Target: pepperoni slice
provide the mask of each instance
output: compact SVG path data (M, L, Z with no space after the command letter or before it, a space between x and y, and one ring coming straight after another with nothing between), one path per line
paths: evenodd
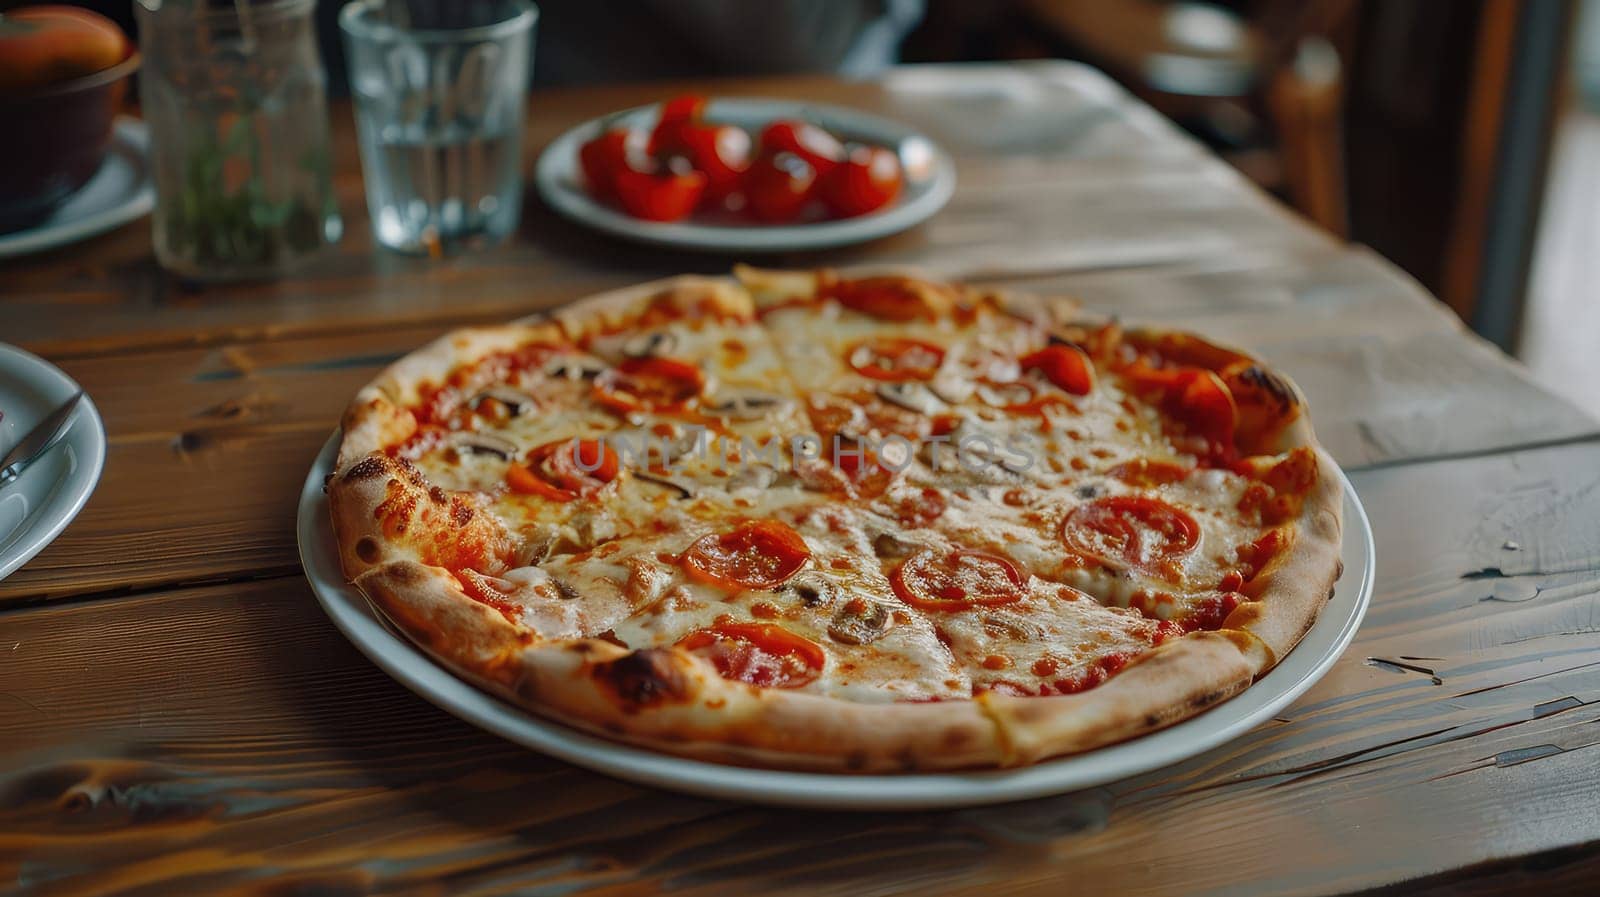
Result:
M1068 546L1088 556L1140 568L1148 568L1163 560L1181 556L1195 549L1199 541L1200 527L1191 515L1159 499L1142 496L1108 496L1078 506L1069 513L1063 523L1063 537Z
M941 554L929 548L911 556L891 573L890 580L895 593L908 604L924 610L959 611L975 606L992 607L1019 601L1026 594L1026 581L1015 565L1005 558L975 550L955 550Z
M524 608L517 604L512 595L516 589L515 585L504 580L488 576L470 568L454 571L456 578L468 596L495 609L513 623L520 623Z
M611 410L624 414L640 411L670 411L681 410L702 393L706 385L706 378L703 372L693 364L672 358L649 357L628 359L600 374L594 382L594 394L597 401Z
M1191 468L1173 462L1146 458L1137 458L1117 465L1106 471L1107 475L1137 487L1146 488L1178 482L1183 480L1192 472Z
M950 299L937 292L937 287L901 277L883 276L840 281L827 288L824 293L845 307L880 319L900 322L933 318L943 305L947 305Z
M594 495L606 484L615 479L620 469L620 460L615 450L602 441L591 439L566 439L543 444L530 451L525 465L514 464L507 470L507 483L515 492L538 495L558 501L569 501Z
M724 619L716 622L710 627L692 632L678 642L678 646L707 658L723 678L769 688L796 688L815 680L824 666L826 657L822 646L774 624L734 622Z
M1020 380L1007 383L997 384L981 380L976 393L981 400L1017 415L1046 415L1053 411L1073 411L1075 406L1067 399L1042 384L1035 385L1025 381Z
M931 343L907 338L887 337L859 343L850 350L846 358L851 367L863 375L877 380L896 382L929 380L937 373L945 358L945 349Z
M831 458L834 466L843 476L843 489L856 497L872 499L882 495L894 481L894 471L888 466L868 447L858 440L841 438L836 451L830 448Z
M787 525L770 519L748 523L728 533L706 535L695 542L682 554L681 563L692 578L725 588L773 590L796 574L812 555L802 536Z
M1244 596L1236 592L1222 592L1198 599L1189 607L1179 624L1185 632L1219 629L1234 609L1245 600Z
M1077 347L1063 344L1052 344L1022 357L1019 361L1024 370L1039 370L1050 383L1073 395L1086 395L1092 390L1094 381L1092 364L1087 354Z
M1196 369L1172 402L1174 414L1184 420L1194 432L1198 432L1219 444L1232 445L1239 418L1237 407L1231 392L1218 375L1208 370Z
M1138 361L1123 372L1135 390L1141 393L1158 397L1163 412L1186 425L1190 431L1225 449L1232 448L1239 423L1239 411L1230 389L1216 373L1202 368L1156 368Z

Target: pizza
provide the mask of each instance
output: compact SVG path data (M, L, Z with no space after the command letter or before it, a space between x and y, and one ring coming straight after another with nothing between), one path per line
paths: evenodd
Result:
M1293 649L1328 599L1340 571L1341 476L1315 441L1304 399L1290 381L1253 357L1182 332L1124 327L1066 300L1012 295L897 272L847 276L833 272L739 269L729 278L680 277L586 299L541 319L456 331L398 361L358 394L344 416L337 465L326 486L344 572L389 623L455 674L530 712L623 742L711 761L796 769L881 772L1014 766L1118 742L1180 721L1241 691Z

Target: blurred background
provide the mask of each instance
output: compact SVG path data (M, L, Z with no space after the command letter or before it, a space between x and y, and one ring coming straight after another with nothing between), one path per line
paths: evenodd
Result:
M1100 68L1178 123L1253 180L1337 237L1369 245L1410 273L1482 335L1522 358L1544 384L1600 415L1600 180L1600 0L1218 0L1209 4L1160 0L769 0L542 0L534 86L816 70L866 77L894 63L1069 57ZM335 22L340 0L318 0L319 39L332 86L347 84ZM81 0L76 4L104 12L135 34L130 0Z

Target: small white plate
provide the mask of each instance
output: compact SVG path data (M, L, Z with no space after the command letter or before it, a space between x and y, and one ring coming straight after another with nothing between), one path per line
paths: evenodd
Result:
M77 408L70 428L61 441L29 466L16 481L0 487L0 580L5 578L49 544L78 514L99 481L107 448L105 429L94 403L86 394ZM0 342L0 457L44 418L81 388L58 368L23 350Z
M56 248L112 229L149 213L155 204L154 184L148 161L148 128L142 121L123 117L115 122L110 146L101 167L82 188L44 220L28 228L0 235L0 259Z
M756 135L765 124L778 118L799 118L820 125L841 138L902 149L902 156L914 156L900 199L885 209L859 217L789 225L766 225L758 223L712 223L695 219L666 223L639 220L594 199L585 190L577 154L582 144L611 127L652 128L659 105L642 106L583 123L559 136L540 154L535 173L536 186L543 201L564 216L598 230L636 241L681 248L737 253L813 250L859 243L897 233L929 219L947 203L955 190L955 164L946 152L925 135L902 124L845 107L774 99L711 99L705 112L708 120L742 126ZM922 176L912 177L913 168Z
M685 759L611 742L526 713L459 680L385 626L359 591L346 583L341 573L322 485L336 457L339 435L335 433L317 458L304 484L296 524L301 560L315 595L337 627L374 663L421 696L458 717L519 744L616 778L708 797L803 807L869 810L929 809L998 803L1057 794L1107 783L1185 760L1239 736L1275 715L1325 675L1355 635L1368 605L1374 582L1374 549L1369 520L1346 478L1345 483L1343 574L1327 607L1294 651L1245 692L1196 717L1156 733L1106 748L1013 770L893 775L816 774L737 767Z

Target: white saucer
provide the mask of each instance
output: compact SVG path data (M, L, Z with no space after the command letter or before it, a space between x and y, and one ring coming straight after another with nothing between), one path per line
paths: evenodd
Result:
M124 117L116 121L105 161L88 182L46 219L26 229L0 234L0 259L56 248L112 229L149 213L155 205L154 184L148 161L149 130L143 121Z
M708 797L814 808L874 810L925 809L989 804L1052 795L1107 783L1185 760L1239 736L1272 717L1308 689L1331 668L1355 634L1368 605L1374 582L1374 546L1369 522L1347 479L1345 483L1343 574L1327 607L1296 649L1244 693L1196 717L1156 733L1110 747L1014 770L894 775L818 774L735 767L679 758L607 741L529 714L480 691L450 674L384 625L358 590L348 585L341 574L322 485L333 464L339 439L336 432L315 461L302 490L297 523L300 556L313 591L336 626L380 668L437 706L473 724L535 750L617 778Z
M5 578L49 544L78 514L97 484L103 467L107 447L105 429L93 401L85 394L75 413L75 419L63 440L29 466L17 480L0 488L0 580ZM58 368L25 351L0 342L0 457L46 416L80 390L79 386Z
M858 243L898 233L929 219L947 203L955 190L955 163L945 151L920 132L902 124L845 107L772 99L711 99L705 116L711 121L740 125L755 134L767 123L777 118L800 118L822 126L840 137L890 147L917 146L926 163L926 176L920 179L909 178L898 201L883 210L854 218L789 225L703 223L692 218L679 222L654 222L637 219L592 198L583 187L578 157L581 145L607 128L629 126L648 130L657 116L657 105L643 106L588 121L562 134L543 151L536 166L535 181L540 197L558 213L595 229L635 241L716 252L747 253L821 249Z

